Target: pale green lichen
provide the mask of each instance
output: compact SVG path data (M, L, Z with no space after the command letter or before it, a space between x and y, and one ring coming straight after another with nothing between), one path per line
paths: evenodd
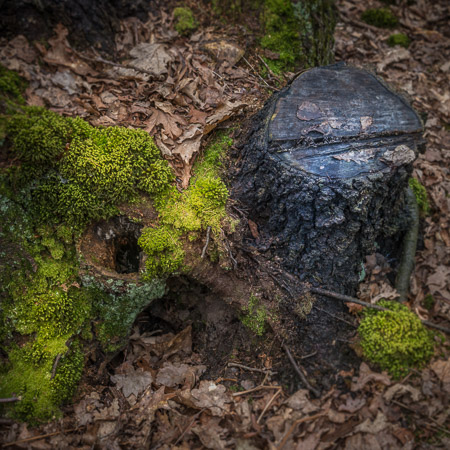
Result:
M243 314L240 319L242 323L258 336L263 336L265 329L265 324L268 317L268 312L264 305L262 305L260 300L255 294L251 294L249 298L248 303L243 309Z
M371 362L376 364L383 370L387 370L393 377L397 378L406 375L410 368L420 368L429 362L434 353L434 347L433 334L425 328L417 316L405 306L397 302L382 300L378 304L390 310L380 311L369 309L365 310L363 319L360 323L358 330L361 339L360 343L365 357Z
M430 211L430 208L428 200L427 192L424 186L415 178L409 178L409 185L413 192L416 198L417 204L419 208L420 213L423 217L428 215Z

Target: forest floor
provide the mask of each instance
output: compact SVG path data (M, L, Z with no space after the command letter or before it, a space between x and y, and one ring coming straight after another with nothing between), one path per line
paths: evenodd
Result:
M201 286L192 286L184 280L172 280L169 294L138 317L127 347L106 363L90 354L89 367L72 405L63 408L64 418L36 427L2 419L0 439L4 448L59 448L246 449L377 449L450 448L450 348L441 344L428 367L420 371L412 370L403 380L395 380L362 362L359 367L339 374L343 382L316 398L300 383L277 339L252 337L233 311L210 296ZM268 74L254 36L240 27L211 22L207 12L195 9L201 27L188 39L175 34L170 6L144 23L136 19L125 20L117 42L119 64L111 65L92 50L77 53L68 45L66 29L58 27L46 46L41 43L30 44L22 37L0 43L0 62L28 79L27 103L46 106L65 115L85 117L93 125L118 125L142 128L155 136L156 142L176 170L181 186L188 183L190 166L213 129L236 124L258 110L271 93L290 80L294 74L278 77ZM362 10L384 5L376 1L338 0L339 19L335 34L336 59L374 71L410 100L425 122L426 151L415 162L414 176L427 188L431 213L423 219L421 238L408 306L422 318L437 322L450 321L450 234L448 217L450 203L449 150L450 98L450 38L449 9L447 2L418 0L411 5L392 7L400 22L394 31L377 28L361 22ZM389 278L389 261L377 254L366 257L366 275L358 297L369 302L396 297ZM386 39L394 32L406 33L412 41L408 48L387 46ZM295 355L299 364L311 355Z

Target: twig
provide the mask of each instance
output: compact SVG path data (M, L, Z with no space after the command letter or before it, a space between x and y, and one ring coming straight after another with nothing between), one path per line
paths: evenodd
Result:
M264 408L259 417L258 418L256 423L259 424L262 418L270 406L276 398L282 391L281 387L271 398Z
M261 76L248 61L244 56L243 58L244 62L246 63L257 76L267 87L273 90L278 91L277 89L269 85Z
M295 360L292 355L288 347L284 344L283 343L283 347L292 365L302 381L306 388L312 393L313 393L316 398L320 398L320 394L317 389L311 386Z
M266 385L261 385L256 387L245 391L237 392L232 394L232 397L235 397L258 391L258 390L273 389L280 389L280 386L271 385L265 386Z
M314 305L313 307L317 310L336 319L352 326L353 327L357 328L357 325L354 324L329 312Z
M67 430L63 430L55 432L49 433L43 435L35 436L28 438L4 444L3 443L3 448L11 446L20 444L34 441L44 439L48 437L56 436L57 435L63 433L68 433L72 432L77 431L85 426L81 426L79 427Z
M317 351L315 351L307 355L300 357L301 360L303 360L311 357L317 354Z
M229 255L229 257L231 261L233 263L233 267L236 271L238 264L232 253L230 246L227 240L225 238L225 244L227 248Z
M238 363L231 363L233 362L227 364L230 367L235 367L254 372L264 373L264 374L268 373L271 375L273 375L277 373L278 372L274 372L269 369L261 369L249 367Z
M174 445L174 448L180 442L189 429L193 424L198 417L199 416L200 416L202 412L206 410L206 408L202 408L202 409L195 414L194 414L192 419L188 425L183 431L178 438Z
M328 297L340 300L357 304L364 306L368 308L375 309L381 311L392 311L387 308L385 308L375 304L371 304L349 296L337 293L320 288L310 287L309 290L314 293ZM430 322L426 320L421 320L422 324L427 326L438 330L450 335L450 329L446 327Z
M292 433L295 429L297 425L314 420L323 416L327 413L326 412L322 412L311 416L304 417L295 421L291 426L280 443L276 448L278 449L276 450L281 450L284 446Z
M130 69L144 73L149 75L153 77L154 78L158 78L155 73L138 67L133 64L121 64L106 60L100 57L93 58L82 54L72 49L72 50L76 55L82 59L92 62L100 63L103 64L115 67L126 69Z
M450 435L450 431L442 427L436 420L420 411L417 411L400 402L396 400L391 400L392 403L396 404L402 408L407 410L415 414L417 414L431 421L435 425L431 425L446 434Z
M58 353L53 364L52 368L51 377L50 379L53 380L56 375L57 368L60 360L62 356L62 354L60 353Z
M260 60L264 65L272 77L278 80L279 82L279 79L273 72L264 60L260 55L257 55Z
M0 398L0 403L11 403L16 402L21 400L21 398L19 397L12 397L8 398Z
M209 244L210 238L211 226L208 226L207 228L206 241L201 254L201 258L204 259Z

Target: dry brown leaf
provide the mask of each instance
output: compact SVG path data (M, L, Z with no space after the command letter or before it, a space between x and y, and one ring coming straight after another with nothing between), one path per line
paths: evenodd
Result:
M44 61L51 65L64 66L76 73L83 76L87 75L96 76L97 74L86 62L74 56L74 54L67 40L68 30L63 25L59 24L55 29L56 35L48 40L49 49L43 57Z
M368 365L363 361L360 366L360 370L358 378L353 378L351 389L352 392L356 392L362 390L369 382L374 381L378 383L381 383L389 387L391 383L390 378L386 372L380 373L375 372L371 371Z
M445 391L450 394L450 358L446 360L448 361L438 360L431 364L431 368L435 373L441 382L443 386Z

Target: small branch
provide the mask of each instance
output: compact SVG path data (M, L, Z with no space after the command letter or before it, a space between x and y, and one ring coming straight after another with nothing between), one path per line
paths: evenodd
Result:
M267 69L271 76L279 81L279 79L273 72L264 60L260 55L257 55L260 60L266 68Z
M350 325L351 326L355 328L357 328L357 325L354 324L329 312L314 305L313 308L314 308L319 311L338 320Z
M271 389L280 389L280 386L271 385L265 386L266 385L261 385L256 387L245 391L237 392L232 394L232 397L235 397L258 391L260 390Z
M294 431L297 426L301 423L309 422L317 419L325 415L328 412L323 412L310 416L304 417L295 421L291 426L285 435L280 443L275 449L280 450L284 447L290 436Z
M245 57L242 58L244 61L257 76L269 89L276 91L278 91L279 90L269 85L254 68L248 61Z
M270 406L276 398L282 391L281 387L271 398L261 413L257 420L257 424L259 424L262 418Z
M51 378L49 379L53 380L56 375L57 368L60 360L62 356L62 355L60 352L56 357L52 367Z
M126 69L130 69L147 74L151 76L156 79L157 78L159 78L153 72L140 68L132 64L123 64L117 63L103 59L104 58L98 57L94 58L86 56L72 49L73 52L80 58L88 61L93 62L99 63L115 67Z
M11 397L9 398L0 398L0 403L12 403L20 401L22 399L19 397Z
M231 367L235 367L239 368L253 372L263 373L264 374L268 373L270 375L274 375L278 372L274 372L269 369L261 369L249 367L238 363L228 363L228 366Z
M316 398L320 398L320 394L318 390L311 386L310 384L303 373L293 357L288 347L284 344L283 347L292 365L302 381L305 386Z
M357 304L364 306L368 308L375 309L381 311L392 311L387 308L382 307L375 304L371 304L349 296L337 293L320 288L310 287L309 290L314 293L328 297L340 300ZM421 320L422 324L427 326L438 330L450 335L450 329L446 327L430 322L426 320Z
M79 429L84 427L85 426L81 426L79 427L67 430L63 430L59 431L32 437L4 444L3 443L3 448L24 443L32 442L34 441L43 439L65 433L69 433L71 432L78 431Z
M201 258L204 259L209 244L210 238L211 226L208 226L207 228L206 241L201 254Z

